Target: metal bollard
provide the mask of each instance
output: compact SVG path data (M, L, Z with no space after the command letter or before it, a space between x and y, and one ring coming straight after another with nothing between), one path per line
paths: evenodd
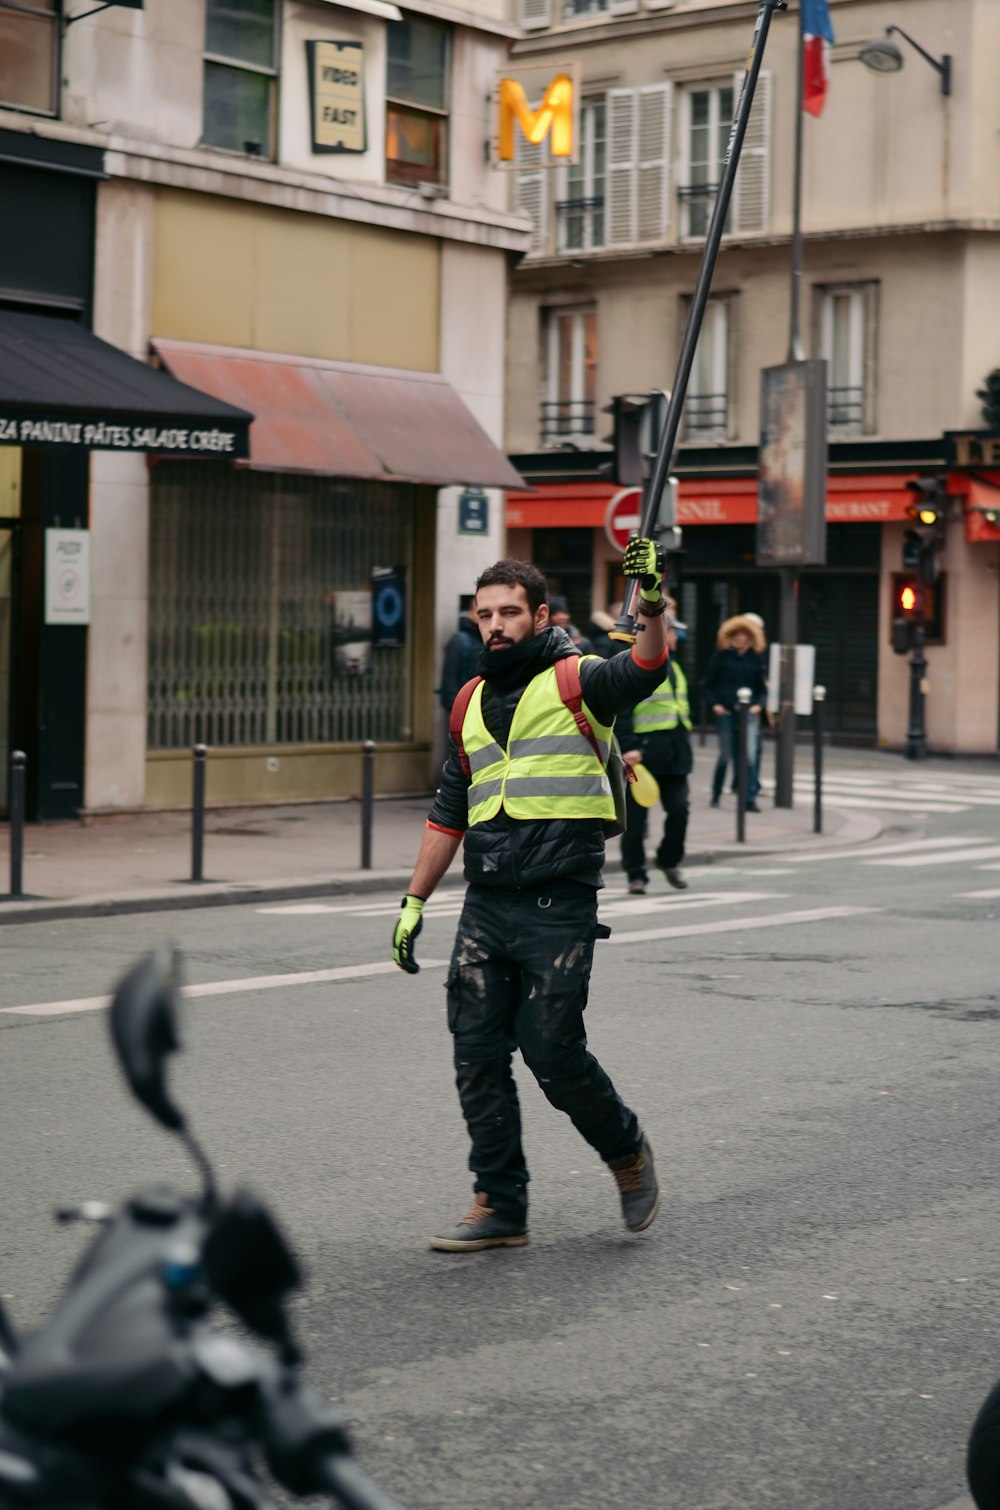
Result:
M825 686L815 685L812 692L813 702L814 772L814 832L820 834L823 830L822 803L822 764L823 710L826 694Z
M15 900L23 899L23 872L24 828L26 789L26 755L20 751L14 751L11 756L10 771L9 821L10 835L10 899Z
M737 842L745 842L745 818L747 798L748 756L747 748L748 712L752 694L750 688L740 687L737 692L736 751L737 793L737 827L736 836Z
M205 792L207 747L203 744L197 744L193 748L192 827L192 853L191 882L203 882L203 872L205 808Z
M369 871L372 867L372 833L373 821L375 742L371 740L365 740L362 749L361 801L361 848L360 869Z

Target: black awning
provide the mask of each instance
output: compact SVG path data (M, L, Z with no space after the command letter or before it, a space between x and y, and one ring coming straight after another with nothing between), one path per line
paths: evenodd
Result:
M103 450L159 453L180 456L244 458L249 454L248 428L253 415L185 384L114 347L68 319L0 310L0 444L56 446L70 450Z

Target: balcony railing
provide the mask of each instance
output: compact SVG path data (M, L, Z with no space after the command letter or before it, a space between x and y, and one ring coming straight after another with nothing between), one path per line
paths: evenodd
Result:
M563 252L599 249L604 246L604 196L593 196L586 198L574 198L556 201L555 207L558 223L558 247Z
M864 388L860 386L850 387L829 387L827 394L827 419L829 429L843 433L860 434L864 427Z
M688 436L725 435L728 423L728 393L714 393L694 394L689 392L685 401L686 432Z
M593 435L595 422L595 403L591 400L543 402L541 406L541 439L543 445L556 445L563 441Z

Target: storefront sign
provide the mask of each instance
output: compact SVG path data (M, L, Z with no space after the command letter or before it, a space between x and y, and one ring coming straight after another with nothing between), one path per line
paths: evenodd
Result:
M363 153L366 149L364 94L364 65L363 44L353 39L341 41L310 41L306 43L311 99L312 133L312 149L314 153Z
M402 566L390 567L374 566L372 570L372 597L371 616L372 642L375 648L402 648L406 641L406 601L405 570Z
M481 489L465 488L460 495L458 502L458 534L486 535L489 530L489 496Z
M45 530L45 623L49 625L89 625L91 616L90 601L90 535L88 529L50 529Z
M96 414L66 419L40 413L21 415L0 412L0 444L19 445L49 445L71 449L152 452L190 456L218 455L239 458L247 456L246 426L242 424L205 426L187 425L158 426L107 422Z
M531 167L549 167L578 160L580 86L579 82L580 62L573 62L552 72L553 64L521 64L497 79L496 94L498 112L494 167L524 167L515 161L517 155L515 124L519 127L523 141L537 148L547 144L547 150ZM539 101L534 109L528 100Z
M956 467L979 467L996 468L1000 467L1000 433L985 431L972 432L945 432L946 447L950 450L949 463Z

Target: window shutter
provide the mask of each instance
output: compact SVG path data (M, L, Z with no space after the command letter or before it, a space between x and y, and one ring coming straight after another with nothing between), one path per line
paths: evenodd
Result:
M532 233L530 253L544 253L548 248L548 171L542 166L545 149L544 144L534 145L525 141L519 132L517 141L516 156L518 171L516 176L515 195L518 208L530 217L532 222Z
M607 184L605 222L605 239L608 246L633 244L636 239L636 172L638 91L631 89L614 89L607 92Z
M550 27L552 20L552 0L521 0L521 24L524 29L538 29Z
M759 77L745 137L734 190L734 214L732 223L734 234L766 233L769 225L772 79L772 73L762 70ZM734 81L737 94L742 85L742 73Z
M639 88L638 97L637 229L639 242L661 241L665 238L669 223L670 203L670 152L673 84L667 83Z

